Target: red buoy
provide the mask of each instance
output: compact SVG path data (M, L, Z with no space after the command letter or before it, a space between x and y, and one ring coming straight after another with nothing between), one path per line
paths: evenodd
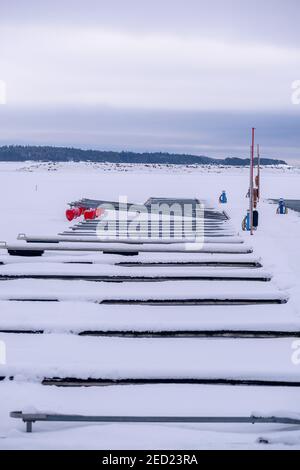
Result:
M105 213L105 209L103 208L97 208L96 211L96 217L100 217L101 216Z
M98 217L99 217L104 214L105 210L106 209L100 208L95 208L97 209L93 209L85 210L84 215L85 220L93 220Z
M75 216L74 211L74 209L67 209L66 212L66 217L68 221L72 221L73 220Z
M89 209L91 210L86 210L84 213L84 219L87 220L92 220L96 218L96 209Z
M81 216L82 214L82 208L78 208L77 207L70 209L66 210L66 217L68 221L72 221L72 220Z
M86 207L80 207L78 208L80 212L80 216L83 215L86 210L87 210Z

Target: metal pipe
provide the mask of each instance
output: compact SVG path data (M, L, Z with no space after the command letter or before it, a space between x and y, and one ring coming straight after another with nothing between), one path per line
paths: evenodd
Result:
M258 202L260 199L260 147L258 143L257 148L257 169L258 185Z
M26 424L26 432L32 432L32 424L37 421L50 422L92 422L115 423L165 423L174 424L178 423L193 424L279 424L299 426L300 424L300 419L288 417L266 416L208 416L92 416L74 415L52 414L30 413L30 414L19 412L10 412L10 418L22 419Z
M191 243L178 245L178 244L169 245L157 244L153 245L147 244L146 245L140 244L130 245L132 244L118 244L109 243L105 244L89 243L51 243L37 243L35 244L14 244L0 245L0 249L4 249L16 255L22 253L22 254L27 252L31 255L37 252L41 254L45 251L101 252L113 254L121 254L119 253L129 254L142 252L160 253L164 252L171 253L201 253L236 254L253 253L253 249L251 247L240 244L205 244L201 247L194 246Z
M252 128L252 142L251 149L250 170L250 196L249 200L250 220L250 232L252 236L254 232L253 229L253 204L254 200L253 195L254 184L253 186L254 172L254 155L255 135L255 128Z
M170 238L161 239L160 237L146 238L139 237L133 238L118 238L117 235L114 239L102 238L98 236L79 236L75 235L61 236L26 236L26 234L19 234L18 240L27 242L28 243L49 243L58 244L63 242L74 243L79 243L78 247L82 243L88 243L101 244L116 244L133 245L137 245L141 248L146 245L152 246L150 245L160 246L160 251L164 251L164 245L167 252L167 246L174 245L183 246L181 251L185 251L185 245L189 243L191 251L195 245L195 250L199 249L198 245L202 242L203 245L212 244L220 244L239 245L245 242L239 237L216 237L214 238L205 236L200 231L200 235L196 234L190 238Z

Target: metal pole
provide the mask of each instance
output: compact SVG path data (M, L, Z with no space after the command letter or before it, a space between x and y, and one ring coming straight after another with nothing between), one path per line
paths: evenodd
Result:
M257 148L257 168L258 184L258 200L260 200L260 147L258 143Z
M254 173L254 155L255 135L255 128L252 128L252 142L251 149L250 170L250 195L249 202L250 208L249 206L250 214L250 232L252 236L253 234L253 201L253 191L254 187L253 183Z

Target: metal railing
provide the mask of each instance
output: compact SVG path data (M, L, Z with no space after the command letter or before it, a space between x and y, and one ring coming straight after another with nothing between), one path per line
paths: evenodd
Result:
M300 419L285 417L268 416L232 417L218 417L200 416L202 417L188 416L114 416L91 416L77 415L55 414L31 413L24 413L20 411L15 411L10 413L10 417L22 420L26 425L26 432L32 433L33 422L34 423L38 421L45 422L69 422L112 423L147 423L190 424L280 424L285 425L300 426Z

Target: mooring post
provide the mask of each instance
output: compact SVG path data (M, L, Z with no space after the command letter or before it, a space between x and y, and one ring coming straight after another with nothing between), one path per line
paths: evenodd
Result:
M26 421L26 432L28 433L32 433L32 429L33 421Z
M255 128L252 128L252 143L251 148L250 169L250 196L249 200L250 220L250 232L252 236L254 232L253 229L253 212L254 194L253 196L254 183L253 178L254 180L254 155L255 135Z
M258 197L258 202L260 199L260 146L258 143L257 148L257 179Z

